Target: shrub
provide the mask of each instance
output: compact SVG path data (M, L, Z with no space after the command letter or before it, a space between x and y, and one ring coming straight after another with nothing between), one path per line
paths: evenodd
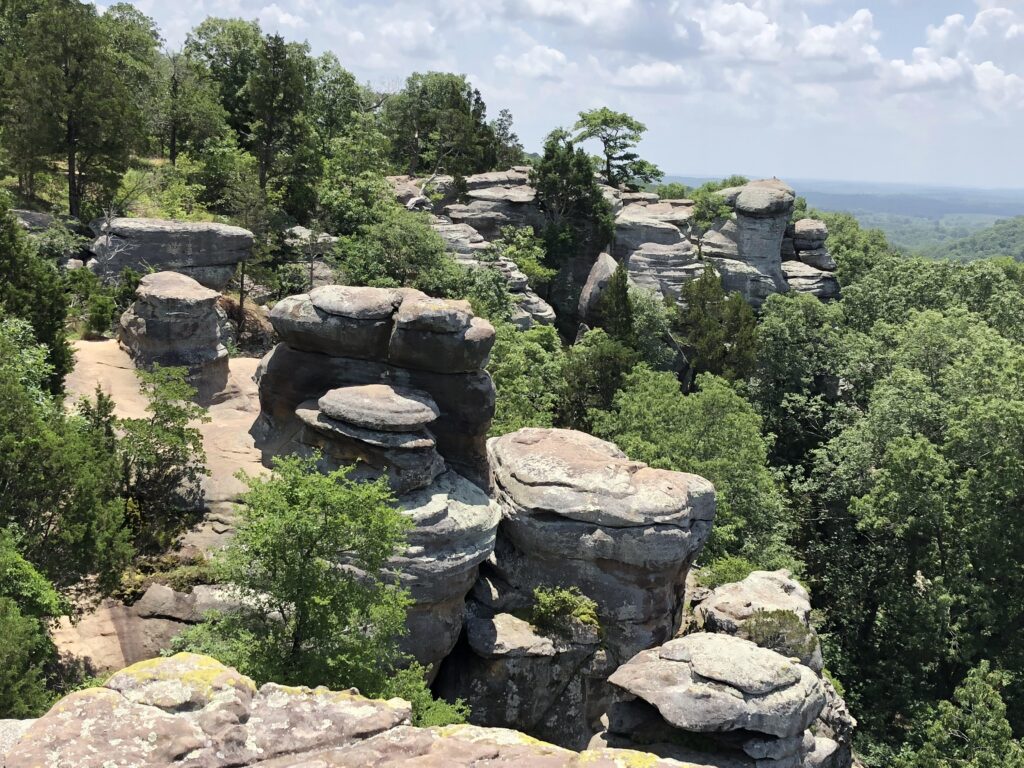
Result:
M762 647L773 650L785 656L806 660L812 655L818 644L816 635L808 629L796 614L787 610L758 610L742 626L740 636Z
M565 637L571 635L575 623L600 629L596 602L584 595L576 586L566 588L556 587L538 587L533 591L534 602L531 615L531 623L542 631Z
M716 559L700 569L697 573L697 579L701 586L712 590L722 584L740 582L757 569L756 565L745 558L740 556L724 556Z

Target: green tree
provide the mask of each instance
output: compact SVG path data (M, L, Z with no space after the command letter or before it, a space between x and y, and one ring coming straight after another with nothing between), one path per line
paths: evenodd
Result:
M407 78L403 89L386 100L383 106L383 120L392 145L394 163L410 175L425 174L432 176L443 173L461 176L488 170L493 160L495 139L493 131L486 121L486 107L479 91L472 86L463 75L437 72L414 73Z
M16 103L11 113L24 122L21 128L33 139L32 157L60 157L66 166L69 214L81 218L87 194L96 202L111 194L127 165L131 151L143 137L144 116L129 87L140 71L124 65L133 58L127 42L121 50L109 32L110 25L99 19L94 6L74 1L46 0L35 13L30 14L21 35L22 47L14 65L6 75Z
M403 633L408 596L386 569L388 560L402 548L409 521L395 508L386 481L358 483L348 479L346 470L321 475L316 468L316 459L280 458L270 477L245 477L248 486L236 535L217 563L223 578L242 598L238 611L213 616L194 629L186 631L176 645L212 654L262 683L271 680L287 684L324 685L337 689L355 686L368 695L385 693L394 669L403 660L395 639Z
M260 26L254 21L209 17L187 35L184 51L185 55L201 61L207 67L219 89L221 104L226 112L229 124L239 139L247 136L250 124L255 121L251 112L250 99L245 87L252 73L256 68L263 42Z
M687 282L681 289L673 325L680 341L688 354L691 369L696 373L708 372L732 380L745 380L753 370L756 346L755 340L757 321L753 310L738 292L725 293L719 275L710 265L706 265L703 274L698 279Z
M543 241L537 237L532 228L508 226L502 228L500 237L491 243L491 252L496 260L506 259L514 262L527 277L530 285L534 290L543 291L555 276L556 271L545 265L547 261Z
M659 180L663 174L655 165L640 158L633 148L638 144L646 130L646 126L625 113L616 112L606 107L580 112L574 128L577 132L574 142L596 139L601 143L605 178L610 186L628 185L634 188L639 185L652 183Z
M638 361L637 353L632 348L613 338L602 329L592 329L566 351L562 368L563 384L558 400L556 414L556 425L588 432L592 431L591 420L594 409L610 409L616 393L622 385L628 373Z
M656 372L641 364L625 376L610 405L590 413L594 434L616 443L627 455L657 467L689 472L711 479L717 490L717 510L713 533L703 552L708 561L728 555L740 555L766 568L796 566L786 541L791 524L782 491L768 465L768 442L761 434L761 420L746 401L722 379L705 374L698 377L696 393L684 396L674 374Z
M174 166L182 150L198 152L212 139L223 136L227 128L227 113L221 105L218 86L205 64L194 56L180 52L171 52L161 57L157 69L156 86L160 95L157 103L158 115L156 128L162 147L166 146L168 158Z
M46 687L45 664L53 659L53 647L42 622L38 619L23 614L14 600L0 595L0 634L5 640L0 646L0 718L28 718L41 716L49 705L52 697Z
M490 122L490 129L494 139L494 157L492 165L498 169L506 169L523 163L525 156L523 146L514 130L512 112L507 109L501 109L498 118Z
M496 340L487 365L497 393L496 410L490 432L494 436L513 432L524 427L553 427L555 412L561 398L563 357L562 346L554 327L537 325L523 332L508 324L499 324L496 329Z
M1021 768L1024 764L1024 745L1013 737L1011 728L1006 718L1006 708L1000 693L1007 683L1008 674L992 669L987 661L983 661L979 666L969 672L965 680L956 690L951 701L942 701L932 715L925 719L921 729L920 746L905 746L894 762L895 768Z
M314 70L308 107L308 111L323 154L328 154L332 142L349 130L354 117L364 114L372 105L369 101L369 95L364 88L360 87L352 73L342 67L335 54L327 52L313 60Z
M59 274L54 264L48 263L38 255L22 229L10 213L6 196L0 194L0 276L0 309L10 315L24 319L31 324L36 340L46 345L48 359L52 368L47 384L52 391L60 391L63 387L63 378L73 365L71 350L66 339L67 302Z
M632 348L635 344L633 312L629 294L628 273L623 265L619 264L610 279L599 300L597 308L602 326L611 337Z
M610 207L595 179L590 159L582 148L576 147L568 132L560 129L552 132L545 141L543 156L530 172L530 183L537 191L538 201L546 220L544 235L549 266L557 268L572 256L589 254L596 255L611 239L614 227Z

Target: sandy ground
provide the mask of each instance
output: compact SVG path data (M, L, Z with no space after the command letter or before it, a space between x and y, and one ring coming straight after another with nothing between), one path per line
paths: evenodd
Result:
M210 474L203 483L206 512L203 522L182 537L182 549L191 553L209 552L223 546L231 530L235 502L246 485L234 476L241 470L252 475L266 472L249 431L259 413L258 392L253 376L259 361L254 358L235 358L230 360L230 373L225 389L208 411L211 421L198 425L202 435ZM130 608L106 599L95 611L85 615L75 626L65 619L53 634L59 650L90 660L97 670L114 670L136 661L154 656L180 625L158 619L140 620ZM74 342L76 369L65 379L69 400L94 395L97 385L114 400L117 416L125 418L145 417L147 403L139 388L132 360L115 340Z

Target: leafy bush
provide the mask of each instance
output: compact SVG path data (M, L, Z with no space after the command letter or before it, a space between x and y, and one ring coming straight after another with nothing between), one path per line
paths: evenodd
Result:
M424 728L466 723L470 714L470 709L463 699L457 699L454 703L441 699L435 699L425 681L425 668L417 663L412 663L409 667L396 670L381 696L401 698L411 702L413 710L413 725Z
M809 630L795 613L785 610L757 610L742 626L740 636L764 648L768 648L788 657L793 657L805 660L812 655L818 644L815 634Z
M743 580L759 567L742 556L729 555L716 558L699 570L697 576L700 585L709 589L713 589L723 584L739 582Z
M6 597L0 597L0 637L4 638L0 646L0 718L26 718L40 716L49 705L52 698L46 687L44 664L52 657L53 648L42 622L30 616L23 615L15 601Z
M573 586L568 588L554 587L537 587L533 593L534 602L532 608L531 623L542 631L564 637L571 636L574 622L600 630L596 603L580 591L578 587Z
M116 311L116 306L114 300L111 296L101 293L96 293L89 299L88 311L86 322L86 331L88 335L101 337L109 331L113 323Z
M507 323L497 325L495 343L491 353L488 368L496 389L496 410L490 432L492 436L502 435L526 427L551 427L554 422L554 414L560 399L564 353L557 333L552 326L535 326L523 332Z
M501 237L492 242L492 252L495 258L506 258L514 262L527 277L530 286L536 290L543 290L557 274L556 270L546 266L547 257L543 240L536 236L530 227L510 227L501 228Z

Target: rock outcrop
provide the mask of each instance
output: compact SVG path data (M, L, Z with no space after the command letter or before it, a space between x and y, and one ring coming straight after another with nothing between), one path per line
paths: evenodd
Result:
M686 573L709 533L715 509L714 488L698 476L655 469L629 459L612 444L579 432L551 429L524 429L488 442L495 497L503 513L493 556L484 563L469 605L466 637L442 669L440 688L447 696L467 699L479 724L512 726L569 747L583 746L595 729L609 697L605 680L617 665L639 651L670 639L679 627ZM567 637L544 637L518 617L533 606L535 588L575 588L595 602L601 628L600 647L585 627L578 627ZM507 685L509 690L495 701L496 691Z
M135 293L135 301L121 316L118 331L118 339L139 367L162 366L183 366L188 368L190 380L198 388L201 401L223 390L228 377L228 349L229 327L226 314L219 304L220 294L203 286L188 276L174 272L160 272L144 275Z
M484 765L541 766L548 768L624 768L641 764L647 768L683 768L680 763L630 749L597 749L576 753L508 730L464 725L430 729L411 726L411 705L400 699L370 700L353 690L340 692L268 683L259 687L250 679L208 657L189 653L138 663L112 676L104 686L70 693L38 720L0 722L0 763L9 768L34 768L41 766L168 768L184 765L206 768L291 768L302 766L325 768L372 768L415 764L451 768L477 768Z
M820 644L811 622L811 603L809 593L785 570L770 572L757 570L739 582L721 585L695 603L693 610L697 627L706 632L722 633L742 637L786 656L796 658L820 678L825 695L825 706L812 727L820 755L829 755L828 762L814 763L832 768L849 768L852 764L852 741L857 722L850 714L842 698L823 673L823 663ZM779 614L791 613L797 622L787 624L779 621Z
M434 673L461 633L465 598L477 578L479 566L493 551L500 510L477 484L488 486L485 442L494 407L494 387L484 368L495 333L489 323L474 316L467 302L432 299L415 290L327 286L278 302L270 318L282 342L263 359L257 374L262 412L255 431L266 460L285 453L319 454L323 471L351 465L353 479L387 477L402 512L413 521L408 550L392 562L415 601L408 618L409 633L402 639L403 648Z
M788 284L793 291L810 294L822 300L828 300L838 298L841 290L837 279L833 273L809 265L800 261L787 261L782 263L782 270Z
M250 259L254 242L254 234L243 228L217 223L134 218L114 218L109 223L105 220L97 220L90 225L96 237L90 248L93 257L86 266L105 279L114 279L127 267L144 274L152 270L180 272L215 290L222 290L232 277L238 264Z
M798 768L809 764L820 765L821 749L809 728L825 706L824 686L808 667L742 639L724 635L700 633L669 641L660 647L642 651L614 672L608 680L618 691L606 718L606 731L596 736L591 745L625 746L641 744L655 754L682 760L758 768ZM685 747L695 734L702 735L706 746L697 749Z
M837 266L826 246L828 235L827 225L823 221L806 218L797 221L787 230L786 238L783 242L783 259L782 270L791 289L797 292L809 293L822 300L829 300L839 297L840 286L833 273Z

